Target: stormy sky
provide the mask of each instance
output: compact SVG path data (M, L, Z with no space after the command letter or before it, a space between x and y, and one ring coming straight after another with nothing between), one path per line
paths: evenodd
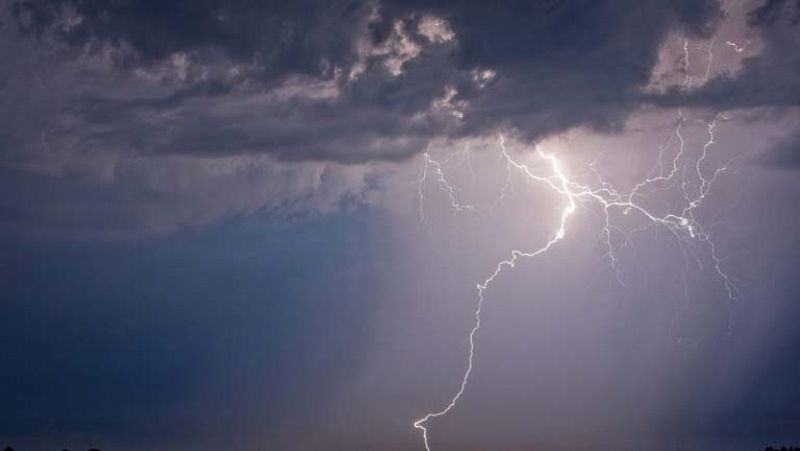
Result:
M426 450L756 450L771 446L800 446L800 211L800 1L794 0L543 0L537 1L361 0L6 0L0 3L0 445L22 450ZM426 438L413 424L430 413Z

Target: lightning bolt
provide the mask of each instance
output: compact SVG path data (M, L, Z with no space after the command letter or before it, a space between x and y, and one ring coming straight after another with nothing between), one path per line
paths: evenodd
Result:
M623 246L630 243L630 234L654 226L666 229L681 245L686 264L685 278L689 267L690 253L702 268L700 257L685 243L696 242L704 246L727 293L729 312L727 333L731 333L733 305L739 297L736 281L723 270L723 263L709 234L697 221L693 212L702 204L719 175L727 171L727 165L717 168L709 175L704 167L715 141L716 118L706 124L708 138L695 160L688 157L682 131L686 119L679 113L679 120L668 141L676 138L680 146L669 164L663 162L668 143L662 144L655 163L644 179L627 192L621 192L604 180L593 162L588 165L598 181L597 186L582 184L570 178L561 161L553 154L544 152L536 146L535 156L547 164L551 173L545 176L537 174L531 167L517 160L507 149L503 135L499 135L499 148L509 174L514 170L530 181L543 185L562 197L564 202L559 215L558 227L544 244L533 250L512 250L509 257L497 263L489 276L476 285L477 303L474 315L475 320L468 337L468 354L467 365L458 389L442 409L428 413L413 422L413 427L421 432L425 450L431 451L429 439L429 421L446 415L455 407L464 393L474 366L476 335L481 327L481 318L487 290L503 271L513 269L521 259L534 258L546 253L566 237L569 220L575 213L578 206L591 204L599 206L602 212L603 226L602 232L609 262L622 286L618 262L612 239L612 233L620 233L625 239ZM649 187L663 185L676 186L679 176L685 206L678 212L659 214L640 203L639 199L645 197L644 191ZM434 161L427 150L423 155L423 169L419 182L420 218L424 220L424 185L428 172L434 170L439 187L447 194L455 212L478 212L472 205L459 203L455 195L455 189L446 178L442 164ZM612 223L612 213L639 215L649 223L647 227L626 232ZM685 170L690 166L698 184L695 190L690 189ZM494 206L504 198L510 182L509 175ZM688 288L686 288L687 303L684 308L688 308Z
M543 152L537 147L535 155L549 165L552 174L545 176L537 174L527 165L514 158L506 149L504 136L499 135L499 147L506 164L506 178L498 196L488 211L503 202L512 185L512 177L514 169L529 181L542 184L564 198L557 228L541 247L528 251L512 250L509 257L497 263L489 276L476 285L477 305L474 313L475 321L468 337L468 355L467 366L458 389L443 409L428 413L413 422L413 427L421 432L425 450L430 451L428 422L448 414L456 405L464 393L473 369L475 354L475 337L481 326L481 316L488 287L507 269L513 269L522 258L533 258L544 254L566 237L568 221L576 211L579 205L594 204L600 207L602 214L602 236L607 258L619 284L624 287L617 252L631 244L633 234L653 227L666 229L679 243L685 262L683 277L685 303L670 323L668 333L671 340L674 323L690 308L691 299L686 282L692 258L701 270L704 265L693 242L705 248L705 254L713 263L713 268L727 295L728 305L727 334L732 334L734 304L742 296L737 288L738 282L725 271L710 232L697 221L695 213L702 204L720 175L729 171L730 160L709 174L705 167L711 150L715 143L715 132L719 116L705 123L708 137L695 160L688 155L682 129L687 121L679 110L677 124L667 140L659 148L655 163L643 180L636 184L627 192L621 192L603 178L594 161L587 166L598 182L595 186L585 185L571 179L563 168L562 162L553 154ZM456 198L456 189L446 178L443 166L426 151L423 155L424 162L418 186L420 222L431 228L424 215L424 186L429 170L433 170L440 188L448 195L452 209L456 212L479 212L473 205L460 203ZM659 214L640 203L640 199L646 199L646 190L668 190L679 184L685 206L678 212ZM649 222L646 226L627 231L613 224L611 215L616 212L625 215L635 213ZM691 89L692 82L689 39L684 39L683 46L683 89ZM703 49L707 55L703 81L708 82L714 59L715 34ZM679 148L668 163L664 161L667 148L675 138ZM745 49L732 41L724 43L739 54ZM622 237L622 244L615 250L613 238L615 234ZM469 168L474 183L474 173L467 153ZM726 10L727 14L737 2L733 2Z
M691 82L690 68L689 39L684 40L683 48L684 60L683 65L684 77L684 81L683 85L685 89L688 88Z
M425 224L429 227L430 225L425 218L423 205L424 195L423 187L428 175L430 168L433 168L438 183L440 187L448 196L453 210L457 212L470 212L477 213L477 209L473 205L459 203L456 198L456 189L447 179L443 168L443 164L435 160L431 157L430 153L426 151L423 155L424 163L420 178L418 184L418 192L421 200L420 205L420 214L421 222Z
M715 45L716 41L716 34L711 39L709 44L705 49L707 56L707 62L706 69L704 75L704 81L707 82L709 78L713 62L714 55L713 54L713 49Z

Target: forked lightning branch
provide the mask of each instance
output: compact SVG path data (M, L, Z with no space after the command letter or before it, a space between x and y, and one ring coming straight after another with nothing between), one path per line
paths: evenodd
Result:
M619 282L618 258L612 235L621 233L624 243L630 243L630 234L638 230L625 230L614 222L618 215L637 215L645 220L648 225L664 229L680 243L687 266L692 257L699 260L698 252L702 252L712 261L715 274L726 293L730 313L739 295L735 281L725 270L709 231L697 220L696 215L718 178L729 169L727 165L709 169L709 155L714 145L717 119L704 123L707 135L705 143L690 156L682 132L686 120L681 114L673 133L679 144L678 150L672 158L666 160L663 146L651 171L631 189L625 192L618 190L604 179L593 164L588 165L597 180L594 184L582 184L570 177L569 171L555 154L535 149L534 156L545 163L546 172L539 173L509 151L504 137L499 135L497 147L505 162L508 181L514 172L534 183L538 184L562 199L562 207L553 214L558 226L540 247L526 250L513 249L507 258L496 263L485 279L476 284L477 300L473 326L468 335L468 355L466 368L458 388L443 408L426 414L413 422L413 427L419 430L426 450L431 451L429 432L432 421L449 413L456 405L466 390L475 362L476 336L481 327L481 315L489 287L507 270L513 269L520 260L534 258L546 253L563 240L568 238L570 221L579 207L593 205L600 208L602 220L602 237L609 263ZM429 152L425 152L418 185L420 222L427 230L431 227L425 215L425 190L430 180L445 193L453 210L460 212L478 212L474 206L459 201L456 189L447 178L444 164L434 159ZM682 205L667 213L659 213L646 206L647 188L657 185L662 189L675 189ZM503 187L495 204L504 200L508 186L507 182ZM731 317L729 312L728 333L731 327Z

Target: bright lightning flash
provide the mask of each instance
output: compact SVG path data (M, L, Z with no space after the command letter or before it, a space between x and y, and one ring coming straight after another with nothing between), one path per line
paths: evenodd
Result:
M537 174L527 165L514 158L506 148L504 136L500 135L499 146L508 171L517 170L524 177L549 189L563 197L564 203L559 215L558 227L541 247L528 251L512 250L508 258L497 263L490 275L477 285L477 304L474 324L469 334L469 349L467 366L458 389L444 408L427 414L413 422L413 427L421 431L425 449L430 451L428 422L448 414L463 395L473 369L475 353L475 337L481 326L481 315L487 290L504 270L514 268L521 259L536 257L545 253L566 237L568 223L579 205L594 204L602 210L604 240L610 264L620 282L616 253L611 237L613 233L623 234L626 244L630 242L629 233L613 225L611 219L613 214L637 214L648 222L649 226L663 227L680 242L688 266L690 252L700 262L695 249L685 244L694 242L705 248L706 254L714 263L714 269L726 291L730 313L739 295L734 279L725 272L710 235L696 220L695 211L702 203L720 174L728 170L726 164L707 175L704 166L713 143L716 120L706 123L708 138L696 159L691 159L687 154L681 128L685 120L681 115L673 134L681 146L671 161L665 164L663 146L660 151L655 165L646 178L627 192L621 192L605 181L590 163L590 168L599 181L597 186L585 185L571 179L556 156L537 149L535 155L546 162L552 174L545 176ZM455 189L446 179L443 167L426 152L423 156L424 164L419 181L420 221L429 227L424 215L423 185L432 169L441 189L448 195L452 208L458 212L478 212L474 206L457 202ZM658 214L640 202L647 187L676 186L679 180L685 205L672 213ZM687 182L687 167L695 179L698 186L693 190ZM510 179L510 174L496 203L503 201ZM731 318L729 314L728 331L731 332Z

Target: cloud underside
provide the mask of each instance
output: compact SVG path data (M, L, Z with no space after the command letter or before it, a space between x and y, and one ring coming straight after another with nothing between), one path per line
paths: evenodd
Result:
M378 161L404 161L422 150L432 138L477 136L499 127L514 129L522 139L534 140L578 126L617 131L626 115L642 105L713 107L797 106L800 100L798 53L789 51L797 42L797 4L772 0L751 14L751 27L763 29L765 50L744 60L742 70L734 75L724 74L691 91L672 89L659 94L645 92L662 43L671 33L700 38L710 36L724 13L713 0L511 1L487 8L485 2L441 1L336 1L258 2L223 0L142 1L18 0L2 9L3 60L15 62L0 71L0 162L6 170L41 176L77 176L119 185L118 177L135 161L191 157L202 160L263 156L273 165L307 162L356 165Z

